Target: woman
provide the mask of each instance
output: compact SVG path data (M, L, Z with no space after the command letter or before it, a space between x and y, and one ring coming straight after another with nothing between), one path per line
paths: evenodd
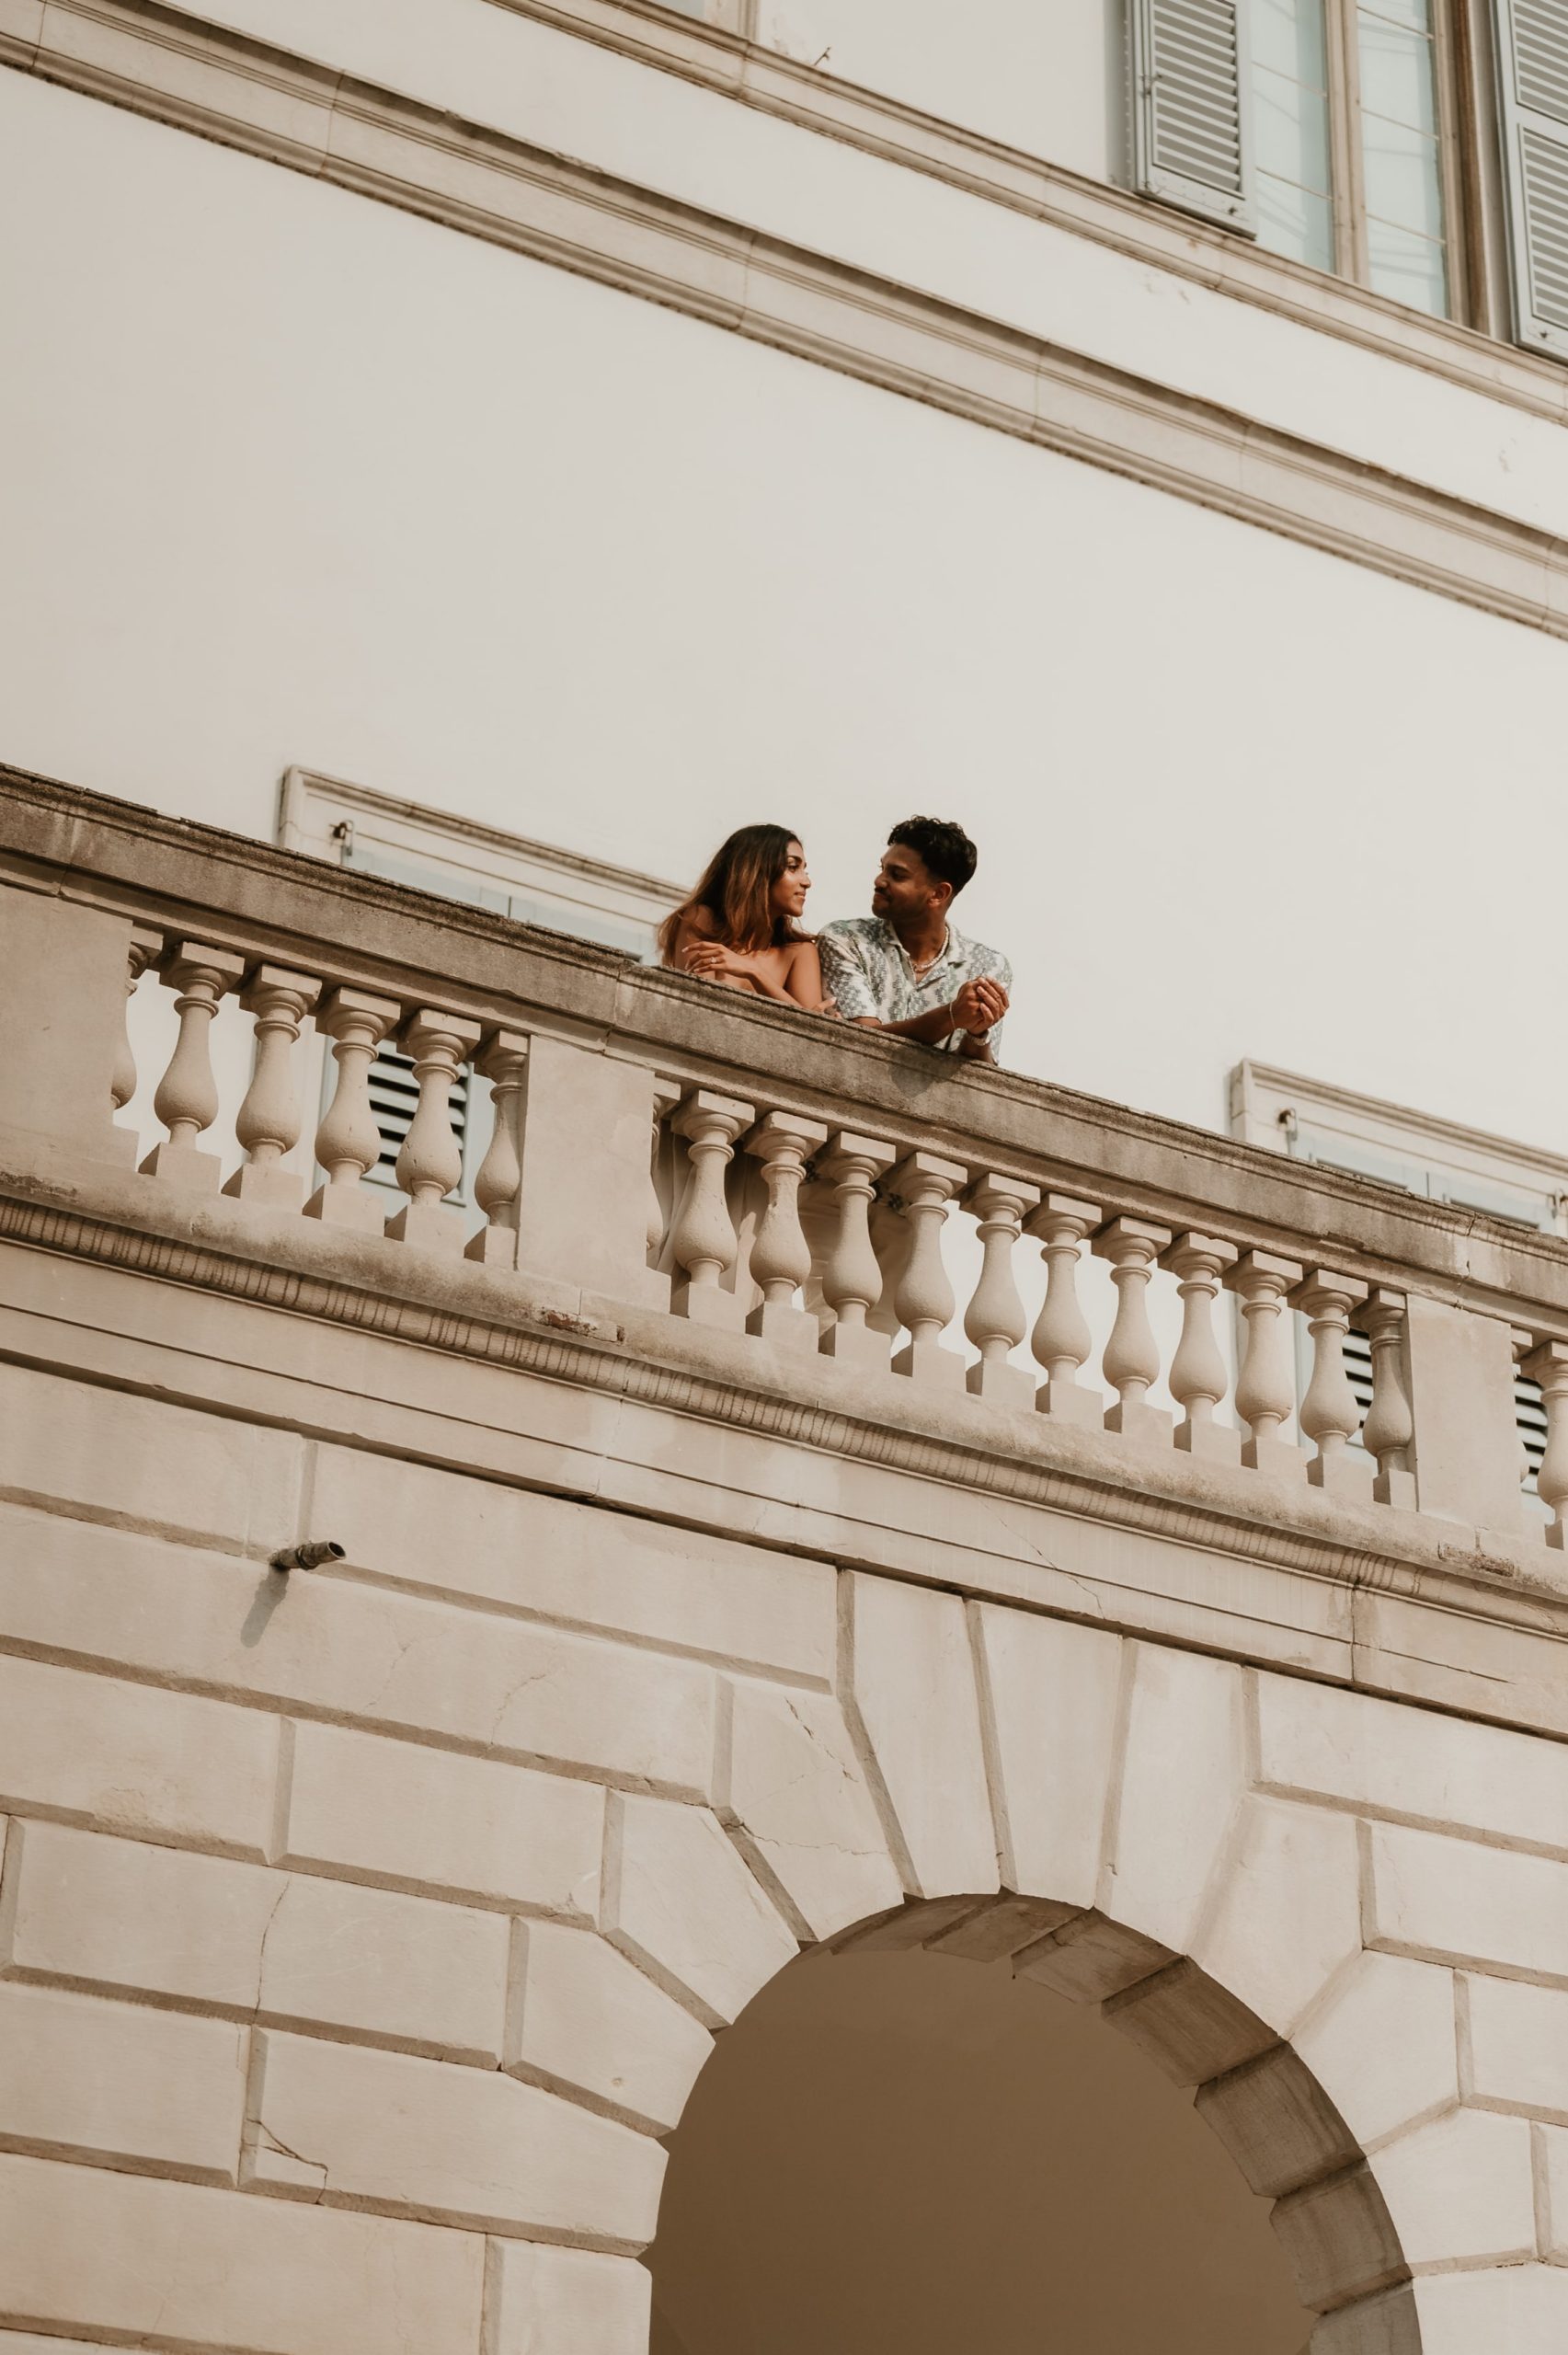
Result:
M800 841L784 827L758 823L737 831L721 845L689 898L666 919L658 937L663 965L800 1009L827 1011L817 946L797 928L811 883Z

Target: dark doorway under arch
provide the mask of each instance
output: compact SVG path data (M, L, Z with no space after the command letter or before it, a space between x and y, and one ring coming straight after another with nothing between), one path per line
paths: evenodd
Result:
M1300 2305L1268 2214L1182 2091L1096 2014L997 1965L920 1951L806 1955L764 1989L717 2043L674 2137L658 2238L648 2256L655 2287L652 2355L1304 2355L1313 2319Z

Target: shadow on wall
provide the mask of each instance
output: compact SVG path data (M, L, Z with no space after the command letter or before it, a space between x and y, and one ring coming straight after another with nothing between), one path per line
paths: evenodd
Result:
M676 2133L654 2248L652 2355L949 2355L970 2347L990 2355L1305 2355L1312 2319L1299 2305L1268 2213L1182 2092L1096 2015L997 1966L917 1951L806 1957L770 1983L719 2040Z

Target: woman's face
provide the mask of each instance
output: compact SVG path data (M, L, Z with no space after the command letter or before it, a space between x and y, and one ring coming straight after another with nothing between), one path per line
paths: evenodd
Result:
M810 879L803 849L799 842L792 840L788 846L783 869L773 884L770 896L770 904L775 915L796 920L802 913L810 886Z

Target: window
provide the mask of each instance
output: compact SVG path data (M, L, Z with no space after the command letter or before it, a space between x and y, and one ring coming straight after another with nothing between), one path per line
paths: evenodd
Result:
M1230 1132L1251 1143L1547 1233L1568 1235L1568 1164L1543 1152L1260 1064L1244 1062L1230 1074ZM1545 1412L1539 1385L1521 1374L1516 1377L1516 1418L1532 1489L1546 1442ZM1371 1403L1371 1353L1366 1337L1352 1332L1345 1353L1346 1372L1363 1410Z
M1453 309L1454 134L1451 62L1446 49L1448 0L1133 0L1139 178L1145 190L1254 234L1260 245L1438 316Z
M360 872L383 878L652 961L658 922L684 894L676 885L293 767L282 779L280 844ZM412 1060L387 1045L377 1053L369 1072L371 1099L382 1142L381 1159L366 1178L396 1197L395 1160L418 1103ZM491 1132L488 1086L467 1066L452 1090L452 1121L463 1149L464 1177L456 1198L465 1205ZM331 1094L330 1060L324 1056L321 1086L324 1104Z

